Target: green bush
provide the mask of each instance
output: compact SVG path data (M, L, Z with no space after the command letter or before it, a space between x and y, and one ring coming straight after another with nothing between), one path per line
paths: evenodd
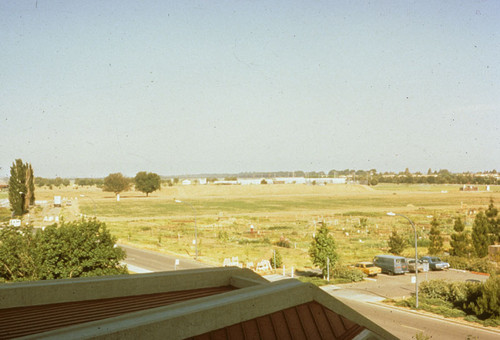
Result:
M229 235L227 231L219 231L218 236L218 240L222 242L225 242L229 240Z
M478 285L477 291L473 292L479 296L468 299L468 307L481 319L498 318L500 319L500 276L491 276L484 284Z
M333 274L335 278L346 279L350 281L348 282L356 282L361 281L364 279L365 275L362 271L356 268L354 268L342 265L337 265L334 269Z
M275 255L271 256L270 260L269 260L272 267L274 268L278 268L282 266L282 262L283 262L281 254L278 250L275 250ZM275 258L276 260L276 266L275 263Z
M464 257L452 256L443 257L443 261L449 262L451 268L471 271L482 272L491 274L495 272L495 268L490 262L487 258L475 258L469 259Z
M283 236L281 236L279 241L275 243L277 244L275 245L286 248L291 248L291 244L290 240L286 238Z
M419 286L419 292L423 295L428 298L436 298L446 300L449 295L449 283L443 280L431 280L422 282Z

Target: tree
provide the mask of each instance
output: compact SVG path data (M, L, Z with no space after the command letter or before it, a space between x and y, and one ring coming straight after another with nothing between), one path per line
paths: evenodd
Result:
M77 221L67 223L63 222L60 226L55 225L45 228L44 232L37 234L37 254L36 261L39 272L39 279L52 279L82 277L123 274L127 273L126 267L122 266L119 262L125 258L125 252L120 248L115 246L116 240L107 229L105 223L94 219L82 219Z
M319 267L322 271L323 277L326 277L328 273L327 268L327 263L329 258L330 273L332 272L335 264L338 260L338 255L336 251L336 247L335 242L333 238L329 233L328 229L324 223L322 223L321 227L311 243L309 250L309 253L313 261L313 264Z
M110 192L114 192L116 196L117 195L121 192L129 189L130 187L130 180L122 175L121 173L113 173L109 175L104 179L103 191Z
M143 171L137 173L134 179L135 185L135 189L147 194L146 195L147 197L150 193L160 189L161 187L161 179L159 175L155 173L150 173Z
M279 268L281 267L283 262L281 253L276 249L270 259L270 263L273 268ZM276 258L276 263L274 262L275 260Z
M392 232L391 237L390 235L388 243L389 247L389 252L396 255L400 255L406 247L407 246L407 242L403 236L398 234L396 229L393 229Z
M12 227L14 226L6 226L0 229L0 281L12 281L37 280L36 271L36 265L34 261L35 251L33 236L34 237L32 226Z
M29 211L30 204L34 204L35 199L34 192L34 180L33 169L29 163L25 163L20 159L16 159L10 169L9 188L9 200L12 212L14 216L21 216Z
M83 219L69 223L54 224L34 234L32 227L6 227L0 230L0 264L0 278L9 281L36 280L68 278L92 276L124 274L128 272L126 268L119 263L125 258L125 253L121 248L115 247L115 240L106 228L105 224L94 219L87 220Z
M490 244L494 244L496 242L500 242L500 217L496 217L498 216L498 209L494 206L494 202L492 198L491 197L490 202L490 203L487 210L486 209L485 214L488 220L489 226L489 230Z
M486 216L483 212L479 212L476 216L473 225L472 233L471 235L473 248L476 256L479 257L485 257L488 253L488 247L490 243L489 236L488 237L489 225L488 220Z
M469 254L470 246L469 235L465 231L465 226L462 221L460 217L455 220L454 225L454 231L456 232L451 235L450 246L451 246L450 253L451 255L456 256L467 257Z
M439 223L436 217L435 216L431 222L431 229L429 234L429 238L430 242L428 249L429 254L432 255L440 254L443 250L443 238L441 235L439 228Z
M478 285L475 289L477 294L467 306L470 309L481 319L496 318L500 318L500 276L492 275L484 284Z

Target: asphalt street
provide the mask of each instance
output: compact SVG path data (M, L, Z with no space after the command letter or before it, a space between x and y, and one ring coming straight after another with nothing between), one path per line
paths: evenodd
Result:
M209 267L211 266L193 260L169 255L162 254L157 252L139 249L130 246L119 244L119 246L125 250L127 255L126 259L124 262L132 272L138 273L142 273L162 271L168 271L199 268ZM178 261L178 265L176 265L176 260Z
M416 334L421 333L434 339L451 340L464 339L462 340L470 339L491 340L500 338L500 331L462 322L444 318L429 313L412 311L412 310L391 307L381 303L359 301L340 296L332 292L331 294L349 306L401 339L415 339Z

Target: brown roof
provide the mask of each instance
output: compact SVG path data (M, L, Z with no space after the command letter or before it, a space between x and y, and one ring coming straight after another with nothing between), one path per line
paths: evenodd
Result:
M0 338L24 336L31 339L52 338L113 338L226 339L254 338L269 339L288 338L331 339L396 339L392 335L343 303L317 287L294 280L284 280L271 283L247 269L226 267L189 270L184 271L47 281L26 282L0 285Z
M141 295L85 301L80 301L33 306L19 307L0 309L0 339L6 339L41 333L69 326L113 317L133 312L169 305L179 302L231 291L236 288L230 286L219 287Z
M250 320L239 323L190 338L194 340L260 339L351 339L366 328L361 326L326 308L315 301L286 309Z

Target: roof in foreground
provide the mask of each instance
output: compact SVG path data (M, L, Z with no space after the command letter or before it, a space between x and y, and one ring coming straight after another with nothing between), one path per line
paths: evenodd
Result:
M248 338L271 339L283 338L314 339L396 339L392 335L346 305L317 287L291 279L271 283L249 270L225 267L145 274L17 283L0 285L0 338L10 338L24 336L35 339L52 338L80 339L85 338L123 338L216 339L235 339Z

